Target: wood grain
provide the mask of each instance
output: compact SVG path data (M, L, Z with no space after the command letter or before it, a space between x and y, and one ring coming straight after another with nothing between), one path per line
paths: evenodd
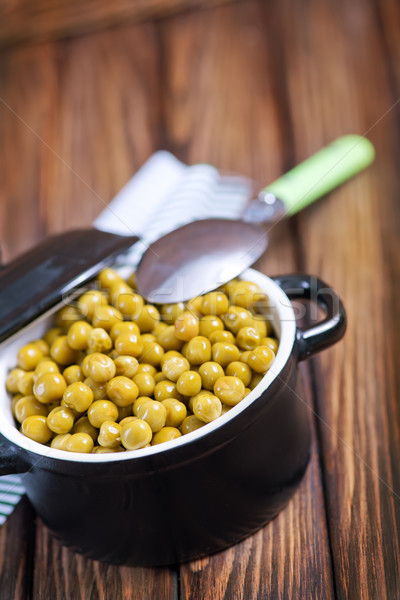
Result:
M35 599L46 600L50 598L56 600L88 600L108 600L112 598L118 598L122 600L141 600L148 598L171 600L177 600L177 579L176 574L172 569L164 568L140 568L120 567L87 559L62 546L54 540L42 523L38 521L37 534L36 554L41 557L40 562L40 568L35 568L33 575L32 595Z
M31 591L31 573L34 551L34 538L35 520L34 513L26 498L23 498L7 521L0 529L0 584L1 596L3 600L24 600L30 597Z
M158 102L157 59L154 27L149 24L122 30L114 34L107 32L69 42L33 46L29 51L21 49L0 54L0 112L1 163L7 176L1 188L1 208L0 237L5 261L31 246L46 234L89 225L115 194L150 155L157 143Z
M293 126L298 160L338 134L349 132L364 133L375 143L377 158L374 167L299 217L300 232L304 255L303 268L318 273L342 293L348 312L348 329L344 342L314 361L314 379L319 417L317 422L322 445L329 529L333 555L337 594L339 598L397 598L400 594L399 534L400 514L399 448L400 423L394 383L394 357L398 356L398 312L393 304L399 276L398 243L399 209L396 200L400 181L393 157L398 156L397 115L391 108L395 102L386 68L383 39L377 30L374 6L363 2L339 3L323 9L319 3L313 2L304 10L295 10L291 2L284 4L284 39L288 48L287 57ZM313 57L313 70L309 68L310 52ZM329 77L325 72L329 52Z
M104 0L38 0L34 2L27 0L0 0L0 47L4 47L14 44L29 41L46 41L85 34L128 23L133 23L152 18L165 18L183 10L191 10L195 8L206 8L232 1L233 0L145 0L115 0L111 2Z
M221 169L236 171L261 180L261 184L279 175L282 169L281 149L286 132L284 106L277 100L282 91L274 76L280 66L274 62L273 43L270 35L266 36L258 21L259 14L253 1L211 11L178 17L165 23L161 30L163 60L165 68L164 73L163 101L167 144L180 156L191 162L210 161ZM273 35L272 18L271 31Z

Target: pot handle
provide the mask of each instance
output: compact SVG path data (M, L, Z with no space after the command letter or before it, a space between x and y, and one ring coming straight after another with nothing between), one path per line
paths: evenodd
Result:
M10 447L6 447L3 443L5 442L5 438L0 437L0 476L4 475L24 473L30 469L30 465L22 458L21 453L18 448Z
M271 277L278 284L291 300L298 299L309 300L314 302L325 311L326 317L315 325L305 330L296 330L297 342L298 360L301 361L326 348L334 344L342 338L346 329L346 313L343 305L339 297L334 290L317 277L301 273L297 274Z

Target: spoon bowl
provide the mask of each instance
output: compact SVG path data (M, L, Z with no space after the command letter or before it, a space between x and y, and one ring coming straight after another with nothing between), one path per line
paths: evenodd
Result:
M136 272L136 284L141 295L152 303L173 303L187 300L219 287L238 275L253 264L266 250L268 243L267 233L259 224L272 224L301 210L368 166L374 158L374 148L366 138L356 135L348 135L339 138L297 166L261 191L257 199L251 202L241 220L219 219L198 220L183 226L167 234L151 244L143 255Z
M190 298L210 291L236 277L256 261L266 250L268 243L267 233L260 227L240 221L220 219L207 219L190 223L164 236L152 244L152 251L145 253L137 272L136 283L140 291L149 301L162 304ZM166 261L165 257L172 257ZM158 259L164 257L163 261Z

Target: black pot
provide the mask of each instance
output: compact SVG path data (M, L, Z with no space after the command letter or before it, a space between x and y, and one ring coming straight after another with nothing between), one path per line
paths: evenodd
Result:
M345 329L345 311L337 295L319 279L306 275L293 275L271 279L251 269L243 277L258 283L269 296L275 328L280 339L280 347L274 364L258 386L238 405L217 420L190 434L166 444L127 453L87 455L68 453L37 444L19 433L12 421L9 399L3 391L0 406L0 474L21 473L28 497L43 521L63 543L91 558L120 564L141 565L165 565L188 560L221 550L250 535L273 518L286 504L302 478L309 460L310 436L308 408L296 389L297 362L331 345L343 336ZM326 319L303 332L296 328L294 312L289 300L294 298L311 299L326 311ZM26 341L41 334L47 324L43 319L2 345L1 377L13 365L18 347Z

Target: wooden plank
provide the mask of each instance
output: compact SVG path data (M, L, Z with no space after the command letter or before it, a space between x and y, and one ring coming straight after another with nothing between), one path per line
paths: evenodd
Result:
M399 98L400 78L400 63L398 59L400 52L400 40L398 35L400 19L400 6L398 2L391 0L383 0L376 4L376 19L377 31L379 31L381 39L382 49L385 53L385 61L396 98Z
M25 497L23 498L18 505L12 514L0 528L0 587L2 600L25 600L30 597L31 583L31 563L33 559L34 545L34 516L33 511Z
M157 139L157 124L159 117L157 98L158 87L157 74L158 61L155 45L155 28L149 24L85 37L55 45L57 54L57 90L53 106L51 140L50 145L54 154L43 164L43 184L40 199L47 230L53 232L89 224L153 152Z
M104 0L38 0L32 3L28 0L18 0L11 2L7 0L0 0L0 47L32 40L39 41L49 41L98 31L118 25L138 22L146 19L167 17L183 10L198 8L206 8L232 1L233 0L145 0L115 0L111 2Z
M272 9L267 15L263 12L261 3L252 3L216 10L211 13L185 16L174 19L163 25L164 59L168 67L165 84L166 140L181 157L190 161L209 161L221 168L240 172L266 183L279 175L290 157L283 149L290 135L285 107L285 90L278 77L282 65L275 62L274 49L278 41ZM314 437L311 464L300 488L286 509L268 526L242 543L215 556L181 566L181 596L186 599L261 598L333 598L332 576L317 448ZM271 247L266 256L257 266L266 273L289 272L297 270L296 249L291 233L291 225L283 223L272 232ZM310 403L311 394L308 382L298 401Z
M28 47L0 54L0 147L3 176L0 209L0 237L4 262L33 245L46 234L88 225L154 150L157 134L158 111L157 100L157 62L154 27L145 24L139 27L126 28L114 33L97 34L70 42Z
M8 54L0 53L0 157L2 168L2 185L0 191L0 240L2 248L2 261L7 262L12 256L34 245L44 233L43 223L40 217L39 198L41 183L40 177L42 156L48 151L42 141L48 139L49 115L52 111L51 105L54 95L56 81L55 79L53 50L49 45L36 48Z
M275 64L269 51L260 56L264 43L264 33L251 16L240 24L238 15L251 15L255 6L253 1L246 6L231 6L208 12L178 17L164 23L161 29L164 71L163 102L165 117L165 135L166 143L189 162L209 161L223 170L231 170L260 179L261 184L278 176L282 168L280 150L282 146L282 131L286 130L285 107L277 100L281 93L275 74L279 67Z
M318 273L342 294L348 313L348 330L344 342L316 359L314 365L314 383L317 394L319 418L317 422L322 445L327 497L328 521L332 547L337 594L339 598L397 598L400 594L399 528L400 524L400 416L396 399L399 395L399 377L396 365L399 349L399 318L398 303L400 214L398 201L399 171L398 111L392 109L398 96L393 94L383 38L379 34L374 4L356 1L352 3L310 3L299 6L289 2L283 3L282 21L284 25L283 42L286 48L287 70L298 160L337 135L350 132L365 133L374 142L377 153L376 163L371 169L299 217L305 269ZM400 57L392 55L393 64Z
M175 572L168 568L143 568L121 567L91 560L75 553L58 543L49 533L46 527L39 521L37 529L36 555L41 559L35 561L35 575L33 591L33 598L40 600L46 600L50 598L57 600L88 600L108 600L112 598L118 598L122 600L141 600L148 598L171 600L177 600L177 580Z

